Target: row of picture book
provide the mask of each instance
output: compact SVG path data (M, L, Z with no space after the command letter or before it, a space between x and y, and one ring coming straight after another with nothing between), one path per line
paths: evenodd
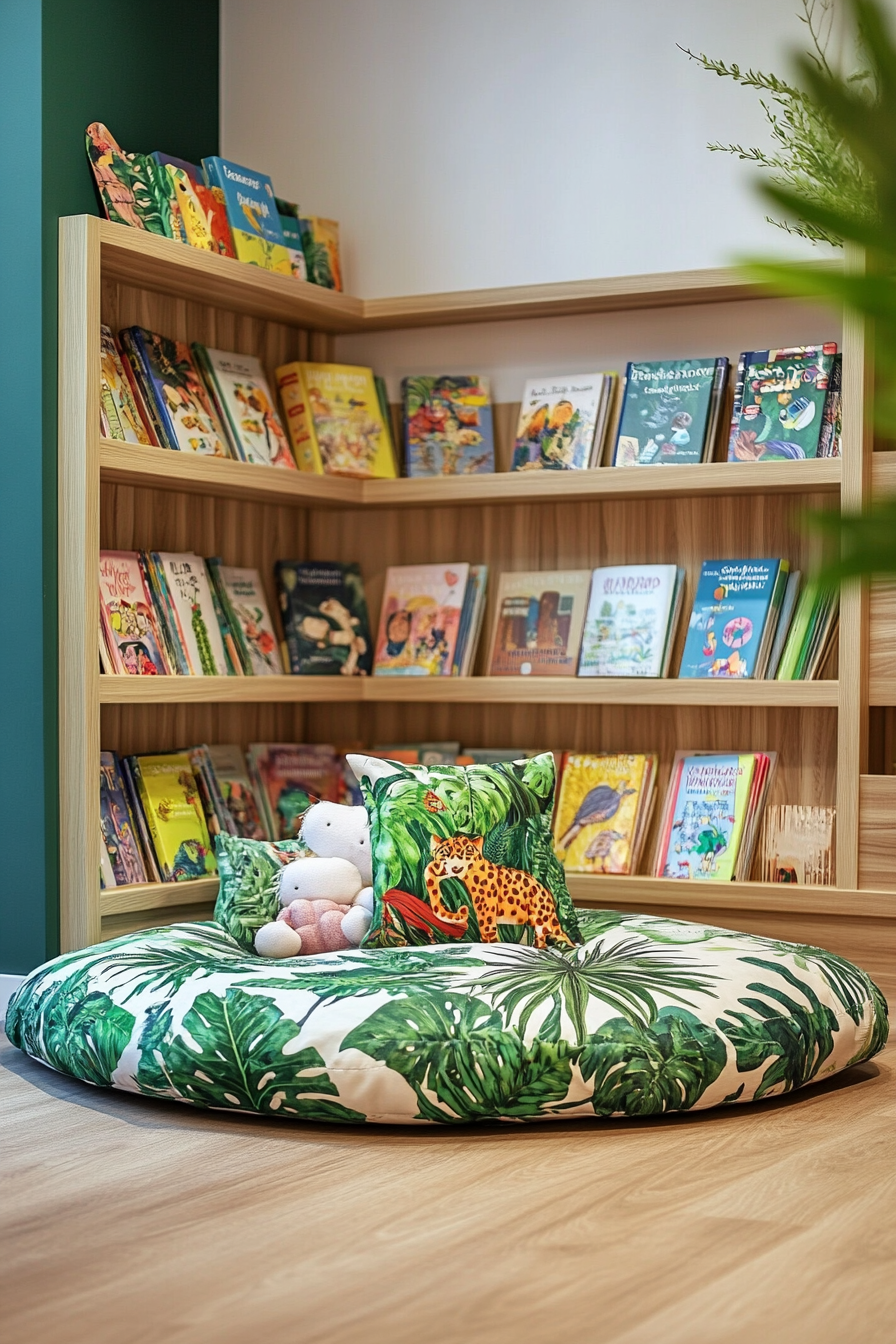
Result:
M339 749L325 744L256 743L245 752L236 744L204 746L163 754L124 756L105 750L100 759L101 885L105 888L143 882L176 882L211 876L217 871L213 837L221 833L259 840L283 840L297 835L305 809L316 799L357 805L362 802L357 784ZM774 752L705 753L676 752L648 869L653 876L721 882L747 879L753 874L766 881L828 886L833 880L834 809L823 807L765 806L778 759ZM559 755L560 784L553 822L555 852L569 873L630 875L640 871L656 802L657 754L586 754L567 752ZM534 754L516 749L463 749L457 742L386 745L373 752L404 763L492 764Z
M471 676L485 617L488 566L465 563L388 568L377 634L373 641L362 575L356 563L279 560L275 566L279 627L275 627L259 571L186 552L134 552L100 551L100 666L106 674L232 676L283 675ZM593 570L505 573L500 576L487 667L490 676L668 677L683 606L686 571L675 564L605 566ZM838 622L837 593L808 581L784 559L704 561L695 591L677 675L681 678L815 679L825 665Z
M270 177L218 156L203 157L200 165L157 151L147 154L125 152L105 125L94 121L86 130L86 150L103 210L108 220L181 242L192 247L335 290L342 290L338 222L306 214L294 203L275 196Z
M117 337L104 325L101 334L101 431L107 438L315 473L371 478L451 476L496 471L490 380L483 376L415 376L402 380L403 456L397 451L385 381L365 367L294 360L275 370L283 417L258 357L178 341L138 326L123 329ZM623 380L614 372L530 379L525 385L512 453L513 471L585 469L601 466L679 465L711 461L715 456L727 403L728 359L629 363ZM842 362L835 343L741 354L728 433L727 458L734 462L810 459L840 456Z

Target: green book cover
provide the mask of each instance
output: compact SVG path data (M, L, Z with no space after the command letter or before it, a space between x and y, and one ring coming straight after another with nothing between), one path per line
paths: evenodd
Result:
M836 343L744 353L741 357L744 379L736 388L728 451L729 461L797 460L816 457L824 421L824 410L837 348Z
M628 363L624 395L613 466L698 463L704 459L713 393L719 379L727 376L728 359L702 358Z

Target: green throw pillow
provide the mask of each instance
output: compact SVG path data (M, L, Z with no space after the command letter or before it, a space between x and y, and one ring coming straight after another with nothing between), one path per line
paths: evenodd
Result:
M261 926L275 919L280 909L278 889L280 873L285 865L308 852L305 843L300 838L277 842L260 841L218 833L215 843L220 882L214 917L246 950L254 951L254 935Z
M360 783L370 820L375 914L364 947L387 947L452 941L485 942L505 941L569 947L579 941L578 925L561 865L554 854L550 829L555 785L555 761L549 753L526 760L466 766L405 766L392 761L351 755L347 758Z

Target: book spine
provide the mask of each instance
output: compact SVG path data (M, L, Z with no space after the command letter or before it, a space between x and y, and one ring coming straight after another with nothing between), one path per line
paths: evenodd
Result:
M298 362L278 367L276 373L287 429L297 465L300 470L323 475L323 466L312 418L308 406L302 371Z
M138 560L149 600L156 617L160 640L160 651L169 675L175 675L180 672L179 661L176 654L176 648L172 641L170 628L164 603L149 555L145 552L138 552Z
M632 361L626 365L626 374L620 379L619 402L619 408L617 422L615 428L612 461L613 466L617 465L620 432L624 415L626 394L632 366Z
M228 666L228 675L242 676L253 674L247 650L245 663L243 657L242 632L226 593L220 574L221 559L217 557L205 562L213 604L223 643Z
M142 857L148 880L160 882L162 879L138 792L135 777L134 763L136 758L124 757L120 759L121 773L126 795L136 827Z
M150 567L159 601L159 607L164 616L169 635L169 642L179 675L190 675L194 673L189 658L188 648L176 609L172 600L160 555L153 552L148 554Z
M833 358L827 394L824 402L817 454L819 458L830 458L839 455L839 444L837 430L840 414L842 379L842 355L838 354Z
M148 360L139 328L125 328L119 334L124 349L129 356L135 373L142 385L145 404L149 412L160 445L172 451L179 451L174 429L166 409L157 398Z
M229 454L234 460L246 462L246 458L238 428L233 420L206 348L202 344L194 342L191 346L191 352L204 383L214 411L220 426Z
M711 462L714 458L716 444L728 380L729 364L727 358L718 358L716 362L713 383L710 395L706 433L700 461Z
M729 431L728 451L727 456L729 461L735 461L734 446L734 441L738 432L743 400L746 367L753 357L753 352L745 351L739 357L735 381L732 414Z
M173 874L171 869L165 862L163 856L163 849L150 798L143 779L138 757L131 757L130 762L144 818L150 835L157 864L163 882L173 881Z
M118 347L119 356L123 372L129 384L136 408L150 446L159 447L163 446L156 431L153 419L147 406L144 394L131 359L125 348L120 343Z

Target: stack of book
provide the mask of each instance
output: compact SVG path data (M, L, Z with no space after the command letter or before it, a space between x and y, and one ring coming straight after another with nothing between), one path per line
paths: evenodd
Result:
M717 753L679 751L675 754L670 781L660 822L654 874L659 877L719 881L748 880L760 821L777 762L775 752Z
M217 156L205 157L199 165L156 151L150 154L126 153L103 123L94 122L86 130L86 150L107 219L174 239L194 247L336 290L342 289L338 222L301 213L297 205L275 196L269 176Z
M374 657L374 674L378 676L466 676L471 674L484 614L487 577L487 566L459 564L390 567L387 571Z

